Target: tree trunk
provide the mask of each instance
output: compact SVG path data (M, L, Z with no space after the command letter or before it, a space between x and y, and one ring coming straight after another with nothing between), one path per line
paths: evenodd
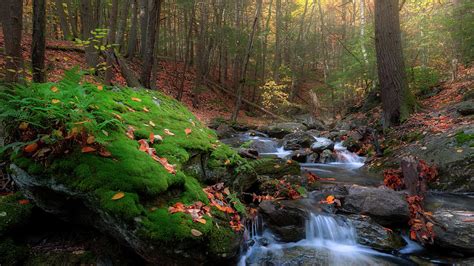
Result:
M275 43L274 61L273 70L273 78L278 84L279 80L279 70L281 63L281 27L282 29L281 23L282 25L281 19L282 21L281 14L281 0L276 0L276 16Z
M147 34L143 64L141 76L141 81L143 85L147 88L151 88L151 82L150 84L151 77L151 73L155 57L155 45L157 22L159 15L159 11L161 3L161 0L151 0L150 4L150 8L148 17L147 30L146 29Z
M70 31L68 22L66 14L63 6L64 2L63 0L55 0L55 4L57 15L59 19L60 24L62 33L63 33L63 38L67 40L71 39L71 31Z
M140 7L139 8L140 29L140 35L141 33L140 39L140 43L141 47L140 48L140 54L142 59L144 59L146 47L147 34L148 18L148 11L149 7L148 4L148 0L139 0Z
M46 0L33 0L33 25L32 48L31 54L32 62L32 74L34 82L46 82L45 56L46 40L45 36L46 30Z
M192 34L193 27L195 14L195 7L193 2L193 4L191 14L189 21L189 25L188 34L186 40L186 45L185 43L186 48L185 55L184 54L185 58L183 65L183 71L179 89L177 97L177 100L180 101L182 100L186 78L186 73L188 68L189 54L188 50L190 50L190 41Z
M107 68L105 74L105 83L106 85L110 85L113 78L114 73L113 70L113 64L114 60L111 55L114 50L113 44L114 44L116 37L117 20L118 10L118 0L112 0L112 7L111 9L110 20L108 36L108 45L110 45L109 52L110 50L109 56L107 56L107 61L106 66Z
M5 39L5 61L6 59L5 67L6 69L5 82L18 82L23 72L23 62L21 45L22 33L23 0L3 0L2 9L4 9L3 28L3 35L9 37Z
M119 50L123 52L124 50L124 38L125 30L127 26L127 22L130 6L130 0L123 0L125 1L120 1L122 5L119 12L117 25L117 31L115 40L115 44L120 45L120 46Z
M375 39L377 59L379 81L381 88L381 93L382 105L384 116L384 128L400 124L401 121L405 120L414 108L414 101L409 92L406 74L401 41L401 34L399 18L399 7L398 0L378 0L375 4Z
M127 57L133 57L136 53L138 30L138 4L137 0L132 0L132 16L130 32L129 33L128 38Z
M239 113L242 101L242 92L245 85L246 75L249 61L252 50L254 37L257 26L258 20L260 15L260 11L262 6L262 0L258 0L257 5L257 9L256 11L251 33L248 44L243 68L241 72L241 78L239 83L235 105L234 110L232 114L231 121L236 121Z
M98 63L98 51L94 48L92 40L92 36L91 32L96 28L97 24L96 17L93 13L94 12L91 0L81 0L81 19L82 37L83 41L88 41L91 43L85 46L85 52L86 62L89 67L94 69L94 73Z
M360 15L361 19L360 32L360 39L361 49L364 61L366 67L368 67L369 64L367 51L365 45L365 27L366 23L365 10L365 0L360 0Z

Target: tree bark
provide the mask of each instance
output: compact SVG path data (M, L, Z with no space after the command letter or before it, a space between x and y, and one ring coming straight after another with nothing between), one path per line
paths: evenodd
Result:
M401 41L401 33L399 17L399 7L398 0L379 0L375 2L375 39L377 59L379 81L381 88L381 95L384 118L384 128L400 124L400 122L407 118L414 108L414 101L409 92L403 57L403 53Z
M127 57L133 57L136 53L137 42L138 30L138 4L137 0L132 0L132 15L131 26L130 31L128 37L128 41L127 54L126 52Z
M57 15L59 19L61 30L63 34L63 38L67 40L71 39L71 31L70 31L68 22L66 14L63 6L64 2L63 0L55 0L55 4Z
M108 36L108 43L111 47L107 49L111 52L109 55L114 51L114 49L113 45L115 41L116 37L117 20L118 10L118 0L112 0L112 5L110 17L110 20ZM113 70L113 63L114 61L112 57L108 55L106 61L107 59L106 66L107 68L105 74L105 83L106 85L110 85L113 78L114 73Z
M149 7L148 4L148 0L139 0L140 7L139 8L140 29L140 35L141 33L140 40L140 54L142 59L144 59L146 47L147 34L148 18L148 11Z
M8 36L5 40L5 57L6 61L5 66L6 69L5 82L18 82L23 72L23 63L21 43L22 37L22 30L23 4L23 0L2 0L3 2L4 15L3 22L3 33L5 37Z
M127 22L131 1L129 0L122 0L124 1L120 1L122 5L120 6L120 10L118 15L117 24L117 31L115 39L115 44L120 45L119 51L124 51L124 38L125 30L127 26Z
M94 12L91 0L81 0L81 19L82 37L83 41L88 41L91 43L85 46L85 52L86 62L89 67L94 69L94 73L98 63L98 51L93 47L92 36L91 32L97 27L97 17Z
M253 42L255 33L257 26L258 20L260 15L260 11L262 6L262 0L258 0L257 4L257 8L254 19L252 29L247 48L243 68L241 72L241 76L237 92L237 95L234 110L232 114L231 121L236 121L241 107L242 99L242 92L245 85L246 77L247 70L249 61L253 46Z
M157 23L159 15L159 11L161 3L161 0L151 0L150 4L150 8L148 17L147 30L148 34L147 34L143 64L141 76L141 83L147 88L151 88L151 82L150 84L151 77L151 73L153 65L155 58L155 44Z
M46 30L46 0L33 0L33 25L32 48L31 54L32 62L32 74L34 82L46 82L45 56L46 40L45 36Z
M281 14L281 0L276 0L276 16L275 21L276 19L275 40L275 50L274 55L273 74L273 78L278 84L279 80L279 69L281 65L281 32L282 24L281 19L282 21Z

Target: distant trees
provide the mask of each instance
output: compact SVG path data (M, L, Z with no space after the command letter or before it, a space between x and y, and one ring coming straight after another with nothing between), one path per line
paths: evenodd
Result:
M33 25L32 48L31 54L32 64L32 73L33 81L38 82L46 82L45 54L46 46L46 8L47 0L33 0Z
M375 42L377 58L378 76L381 89L381 95L384 120L384 127L388 127L399 124L413 111L414 103L409 91L403 56L399 15L399 0L377 0L375 4Z

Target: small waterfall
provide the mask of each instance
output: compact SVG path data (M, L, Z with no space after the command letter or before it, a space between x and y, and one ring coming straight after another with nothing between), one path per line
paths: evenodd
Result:
M366 159L365 157L358 156L358 155L347 150L347 148L343 146L341 142L339 142L335 144L334 150L337 158L336 163L340 163L349 164L355 166L359 166L359 167L363 166Z
M312 213L306 223L306 240L312 242L319 244L325 244L326 241L349 245L356 245L356 237L357 237L355 229L349 224L345 222L341 221L338 222L334 217L323 215L317 215Z

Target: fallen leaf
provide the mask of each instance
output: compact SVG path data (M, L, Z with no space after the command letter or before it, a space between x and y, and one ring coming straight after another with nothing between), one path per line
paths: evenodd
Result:
M207 221L206 220L202 218L197 218L199 219L194 219L194 221L204 224L206 224Z
M332 195L330 195L326 197L326 202L329 204L333 204L335 199L336 198Z
M188 128L185 129L185 134L188 135L192 133L192 129Z
M39 147L37 143L33 143L31 144L30 144L26 146L25 146L23 150L28 153L32 153L36 151L38 148Z
M191 229L191 234L196 237L202 236L202 232L199 231L195 229Z
M117 119L122 120L123 119L119 114L113 113L113 114Z
M106 136L109 136L109 133L107 131L103 130L102 129L102 133Z
M463 149L459 149L455 151L458 153L462 153L463 151Z
M53 88L52 86L50 90L55 93L59 91L57 87L53 86Z
M81 153L88 153L95 152L96 150L95 148L88 146L84 146L86 147L83 147L81 151L83 152Z
M122 199L125 195L125 193L123 192L119 192L114 195L113 196L111 199L113 200L117 200Z
M135 131L134 127L130 126L129 125L126 133L126 134L128 138L133 140L135 138L134 135L134 131Z
M172 133L169 129L164 129L164 133L170 136L174 136L176 134Z
M224 188L223 193L227 195L230 195L230 191L229 188L225 187L227 188Z
M146 107L143 107L143 111L147 112L148 114L149 110L147 107Z
M25 122L21 122L19 126L19 129L22 130L26 130L28 128L29 124L30 123Z
M152 125L150 126L155 127L156 126L154 122L153 121L149 121L149 125Z
M101 150L100 152L99 150L99 155L103 157L106 157L107 158L112 156L111 152L110 152L106 150Z
M21 205L26 205L30 203L31 202L27 199L21 199L23 200L19 200L18 203Z
M56 104L60 102L60 100L56 99L52 99L51 103L52 102L54 104Z
M103 89L103 86L99 85L98 87L97 85L97 89L100 91L104 90Z
M95 141L95 137L93 135L89 135L86 142L88 144L93 144Z
M228 159L223 163L226 165L230 165L231 163L232 162Z
M136 102L141 102L142 100L140 98L132 97L131 99Z

